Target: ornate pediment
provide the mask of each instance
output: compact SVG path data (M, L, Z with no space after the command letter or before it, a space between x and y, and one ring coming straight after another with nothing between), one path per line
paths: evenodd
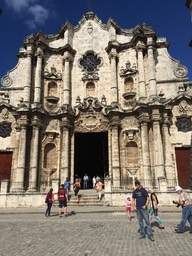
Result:
M48 79L52 79L61 80L62 79L62 75L61 72L57 71L55 67L53 66L55 65L52 66L50 71L49 72L47 68L44 73L44 78Z
M87 112L89 113L82 113L77 121L75 121L75 131L84 132L97 132L106 131L108 128L108 120L103 117L101 113L93 113Z
M125 68L122 67L120 71L120 76L123 77L127 77L135 74L139 71L136 70L136 65L134 64L132 69L131 67L131 63L129 61L125 64Z
M78 99L79 103L78 105L74 107L74 112L75 112L77 116L81 110L81 112L96 111L101 111L104 106L101 102L99 102L97 98L89 97L88 97L84 99L83 100L82 104L80 98Z

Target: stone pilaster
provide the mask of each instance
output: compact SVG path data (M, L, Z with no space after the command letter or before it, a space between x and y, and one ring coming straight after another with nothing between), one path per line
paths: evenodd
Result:
M21 118L20 123L20 132L19 141L18 158L17 163L16 176L15 181L12 185L11 190L18 191L24 191L24 181L25 175L26 157L26 147L27 129L27 125L25 117L23 120Z
M172 151L170 139L169 124L168 116L167 113L164 113L164 122L162 126L163 142L164 151L165 159L165 172L168 184L169 184L169 180L171 184L174 179L175 179L175 174L173 169L172 160Z
M71 73L70 66L70 62L72 58L70 54L68 53L70 52L65 52L63 62L64 60L63 75L63 104L69 105L70 103L70 96L71 92L70 85L70 77Z
M30 99L31 95L30 96L31 86L31 80L32 64L32 55L31 51L27 51L26 56L27 60L26 67L26 71L25 75L27 76L26 79L26 81L24 85L24 102L29 104L30 103Z
M119 187L120 185L120 167L119 150L119 131L118 133L119 125L119 120L118 120L115 118L113 118L110 124L111 128L111 148L112 166L112 171L113 187Z
M38 49L36 56L37 58L36 68L35 77L35 82L34 99L34 103L40 103L41 101L41 94L42 88L41 90L42 76L42 64L43 54L41 50L42 49Z
M148 46L147 50L148 54L148 62L149 78L149 88L150 88L149 92L149 96L156 96L157 94L156 76L155 66L155 62L153 50L153 40L152 38L148 38L147 46Z
M38 168L39 144L39 136L41 121L36 117L35 116L32 122L33 128L32 133L32 137L30 155L30 162L29 179L29 186L28 191L37 191L37 182L38 172Z
M140 98L146 97L145 79L144 69L143 54L143 52L144 48L145 50L145 45L141 42L140 41L137 45L137 52L138 64L139 80L139 84L138 88L139 87L138 91L139 97Z
M111 103L117 103L118 101L118 94L117 77L117 53L115 49L112 49L110 55L109 55L111 63Z
M148 127L149 117L148 113L142 113L139 118L141 133L141 145L142 151L141 149L142 154L143 170L143 178L144 178L146 182L145 183L149 186L151 186L151 164L149 146L149 138Z
M165 178L164 165L164 157L162 141L161 135L160 126L161 117L158 109L154 109L152 112L152 116L153 134L153 139L154 157L154 161L155 179L156 181L160 179L164 179ZM164 184L162 187L164 191ZM161 191L161 187L160 185L160 189Z
M65 177L69 177L70 173L69 166L69 158L70 142L69 138L70 134L70 128L71 126L69 122L70 121L64 120L61 123L61 161L60 178L60 182L62 182L67 178Z

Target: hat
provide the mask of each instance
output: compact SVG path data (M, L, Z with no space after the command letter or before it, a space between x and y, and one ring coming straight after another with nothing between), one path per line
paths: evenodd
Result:
M140 185L141 184L139 180L136 180L135 183L135 185Z
M176 192L180 190L184 190L179 186L176 186L175 188Z

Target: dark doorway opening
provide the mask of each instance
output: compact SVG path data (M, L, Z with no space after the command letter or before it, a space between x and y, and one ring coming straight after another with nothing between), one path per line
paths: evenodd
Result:
M108 176L108 136L107 132L102 132L100 133L75 133L75 146L74 167L74 174L79 176L82 179L85 173L89 176L91 182L93 177L98 175L100 178L104 178L107 174Z

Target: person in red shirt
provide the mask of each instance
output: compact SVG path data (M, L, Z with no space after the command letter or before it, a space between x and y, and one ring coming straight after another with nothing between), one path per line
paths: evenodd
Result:
M64 188L64 184L61 184L59 190L57 194L58 194L59 208L59 217L62 217L62 207L64 207L64 216L66 216L67 212L67 193L65 189Z

